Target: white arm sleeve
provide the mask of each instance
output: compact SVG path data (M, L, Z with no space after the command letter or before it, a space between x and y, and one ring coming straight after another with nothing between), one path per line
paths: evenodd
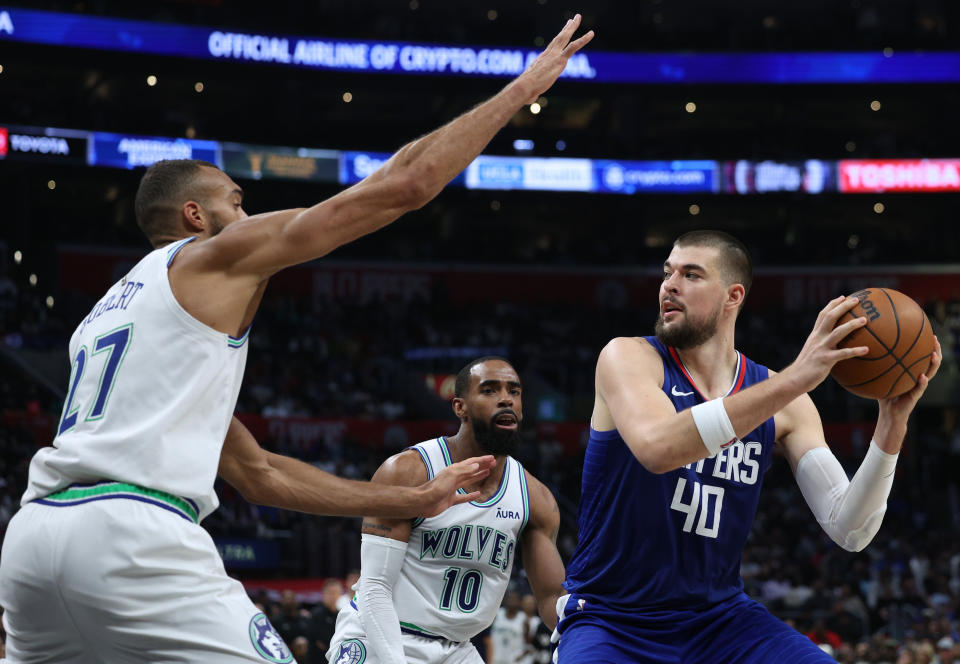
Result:
M838 460L827 447L817 447L807 452L799 461L796 472L796 480L806 501L820 525L833 541L848 551L859 551L868 545L879 529L886 507L886 501L891 489L898 454L886 454L872 440L867 453L852 480L848 480Z
M361 623L378 662L385 664L405 664L406 660L403 653L399 620L393 602L393 588L399 577L408 544L392 539L363 533L361 547L361 575L358 588L358 610Z

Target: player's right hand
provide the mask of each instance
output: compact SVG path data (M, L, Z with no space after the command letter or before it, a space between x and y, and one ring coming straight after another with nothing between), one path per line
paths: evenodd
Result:
M518 79L523 81L529 87L530 93L528 103L532 103L554 83L564 70L570 57L593 39L595 33L591 30L572 42L571 38L581 24L581 14L576 14L564 27Z
M856 297L841 296L831 301L820 311L813 329L796 359L783 373L791 373L806 393L812 390L824 380L837 362L853 357L867 354L870 349L865 346L847 348L837 348L838 344L854 331L866 325L867 319L863 317L854 318L837 326L839 319L859 303Z
M488 476L496 461L492 455L472 457L443 468L433 479L419 486L421 506L418 516L429 517L436 516L451 506L480 499L480 491L462 494L457 491L462 487L472 485Z

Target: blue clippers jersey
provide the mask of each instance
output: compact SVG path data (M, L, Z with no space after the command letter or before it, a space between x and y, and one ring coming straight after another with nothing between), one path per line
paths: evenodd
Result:
M579 520L579 544L568 567L565 587L572 593L619 610L691 607L724 600L741 591L740 560L759 502L763 476L770 465L775 434L773 418L713 457L661 475L649 472L639 463L616 430L602 432L591 430L584 462ZM661 344L654 336L645 338L662 356L664 371L663 389L679 412L705 401L674 350ZM728 395L768 378L768 370L738 353L737 375Z

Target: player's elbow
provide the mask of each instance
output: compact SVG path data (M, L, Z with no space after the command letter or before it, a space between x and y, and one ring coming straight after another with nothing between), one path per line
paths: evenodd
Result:
M846 534L840 533L832 533L827 533L833 541L839 546L848 552L855 553L861 552L873 539L873 534L853 533Z
M860 552L868 546L879 530L886 507L868 516L858 528L844 527L839 523L825 524L824 529L834 542L847 551L855 553Z
M280 501L278 497L280 493L277 488L277 480L274 469L267 464L263 464L256 470L249 470L237 474L230 479L230 484L238 491L245 501L253 505L276 506Z
M391 174L384 185L387 189L391 207L407 212L421 208L435 196L435 192L430 191L424 178L412 169L408 169L397 173Z
M652 439L638 436L635 440L628 443L629 446L635 457L646 470L654 474L663 474L676 468L672 461L665 452L664 448Z

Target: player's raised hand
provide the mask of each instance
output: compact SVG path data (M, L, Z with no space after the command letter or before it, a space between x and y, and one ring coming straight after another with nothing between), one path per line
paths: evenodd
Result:
M849 335L866 324L866 317L855 318L837 326L839 319L859 303L856 297L839 296L827 304L820 312L812 330L796 359L783 373L790 372L799 380L804 391L810 391L822 382L836 363L849 358L867 354L870 349L864 345L850 348L838 348L838 344Z
M575 40L570 41L581 23L581 14L576 14L553 39L539 56L531 63L523 74L518 78L530 87L529 103L533 102L555 82L565 68L570 57L591 41L594 36L593 30L589 31Z
M479 499L480 495L478 491L466 494L457 493L459 488L473 484L488 476L496 461L494 457L490 455L478 457L472 457L451 465L443 469L431 480L420 486L422 503L419 515L426 517L436 516L451 506Z
M895 421L899 420L902 425L906 427L906 420L916 404L939 369L942 361L942 349L938 338L934 336L934 348L929 366L926 372L919 377L914 387L899 396L887 399L879 399L880 417L888 416Z

